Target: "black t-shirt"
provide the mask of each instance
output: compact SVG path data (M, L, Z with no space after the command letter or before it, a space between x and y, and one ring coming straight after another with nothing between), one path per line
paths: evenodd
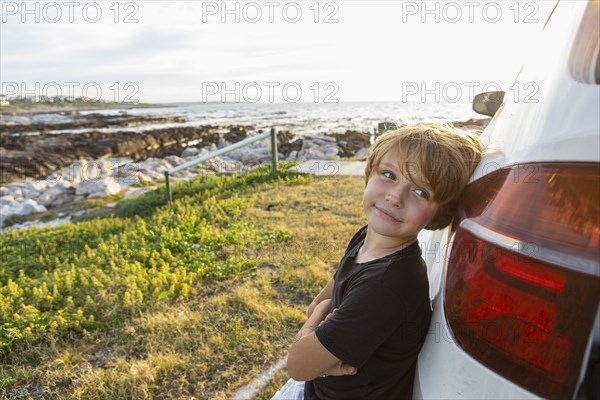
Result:
M354 235L334 276L335 281L330 311L339 308L331 319L316 329L316 335L325 348L345 363L357 368L358 372L354 375L325 377L306 382L304 399L309 400L360 400L379 399L386 400L411 398L417 357L429 328L431 313L427 268L421 257L420 247L415 243L390 255L363 263L357 263L353 261L364 241L367 230L366 225Z

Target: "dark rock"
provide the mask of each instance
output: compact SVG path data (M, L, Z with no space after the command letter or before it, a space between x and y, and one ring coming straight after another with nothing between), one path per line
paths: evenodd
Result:
M4 184L30 177L41 178L80 159L86 160L104 158L115 156L126 156L138 161L151 157L162 158L171 155L180 155L188 142L194 140L201 140L197 147L204 147L213 143L217 144L219 139L218 127L209 126L179 127L140 132L123 132L105 133L96 131L77 134L23 136L19 135L0 135L0 183Z
M371 132L362 132L350 130L342 134L338 134L334 133L330 135L335 138L337 144L341 150L339 155L342 157L353 157L360 149L364 148L368 148L370 145Z
M278 153L280 153L286 158L290 153L294 151L298 152L302 149L303 139L298 139L294 140L294 134L288 131L281 131L277 133L277 139Z
M240 141L244 139L248 136L248 130L252 127L242 126L236 126L231 128L228 132L223 135L224 140L225 140L230 143L235 143Z
M94 113L83 115L77 112L70 114L72 121L65 122L49 123L20 124L10 125L3 124L0 128L0 134L9 134L33 132L45 133L50 131L59 130L87 129L133 127L151 124L176 123L187 122L184 116L152 116L144 115L140 116L130 115L126 113L118 115L105 115Z

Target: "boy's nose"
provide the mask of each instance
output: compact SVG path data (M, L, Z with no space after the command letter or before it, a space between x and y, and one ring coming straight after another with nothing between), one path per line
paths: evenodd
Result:
M403 203L403 197L401 193L399 192L395 192L397 193L388 193L386 196L386 200L391 206L396 207L402 207Z

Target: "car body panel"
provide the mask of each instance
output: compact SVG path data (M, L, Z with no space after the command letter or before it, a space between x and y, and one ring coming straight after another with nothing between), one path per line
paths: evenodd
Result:
M537 92L528 101L511 93L506 94L504 102L481 136L486 149L484 157L469 180L470 183L502 168L517 164L553 161L600 163L600 87L596 84L582 83L575 79L569 71L569 60L571 49L578 37L579 23L586 9L587 1L560 1L557 6L543 34L542 43L533 51L531 60L525 64L514 83L522 90L526 84L536 85ZM477 361L456 344L444 313L444 286L447 260L451 250L453 232L448 228L441 231L423 231L418 237L428 269L433 312L430 330L418 359L413 396L417 399L530 399L539 397L502 377ZM580 382L582 382L587 358L581 370ZM588 356L593 338L593 329L588 344Z

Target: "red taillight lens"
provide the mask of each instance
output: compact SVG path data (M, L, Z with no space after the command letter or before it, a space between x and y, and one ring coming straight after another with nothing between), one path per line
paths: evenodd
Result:
M447 271L445 298L445 310L449 325L458 344L474 357L493 370L530 391L547 398L573 398L600 298L600 170L597 164L554 164L521 165L502 170L482 178L468 186L461 201L461 221L456 233Z

